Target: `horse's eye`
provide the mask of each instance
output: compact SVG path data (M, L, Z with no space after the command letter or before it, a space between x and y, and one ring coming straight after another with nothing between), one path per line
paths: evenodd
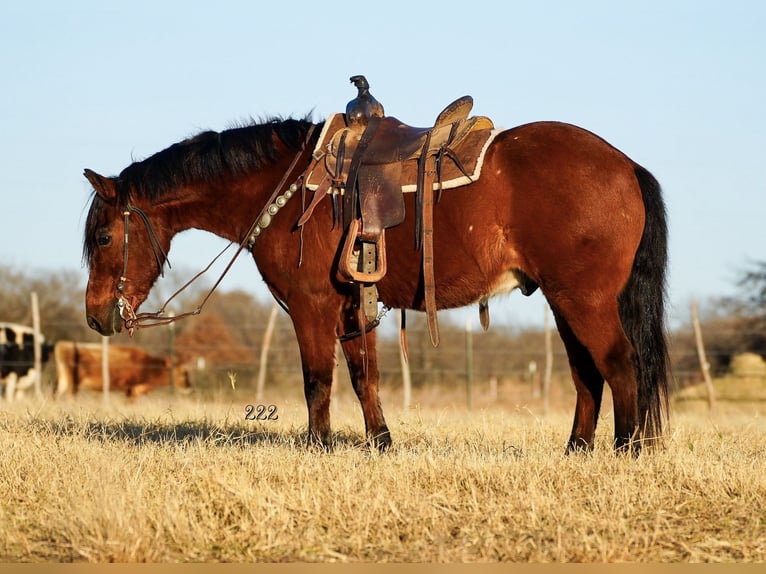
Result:
M102 233L98 235L96 239L98 246L102 247L106 247L110 244L112 240L112 236L106 233Z

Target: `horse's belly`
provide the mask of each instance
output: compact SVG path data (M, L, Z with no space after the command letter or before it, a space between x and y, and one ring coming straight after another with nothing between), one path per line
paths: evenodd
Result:
M461 280L453 281L436 278L436 301L438 309L453 309L473 305L497 296L510 293L521 286L519 279L512 271L505 271L500 273L494 281L487 281L485 277L480 281ZM418 310L424 310L424 303L422 297L422 292L412 292L408 289L393 292L389 289L381 289L381 301L395 308L412 308Z
M481 298L490 298L499 295L507 294L520 287L520 283L516 275L511 271L506 271L501 274L489 292Z
M437 281L437 304L439 308L457 308L476 304L499 295L509 294L521 285L515 274L511 271L503 271L493 280L476 282L474 288L466 288L466 284L456 285L440 285Z

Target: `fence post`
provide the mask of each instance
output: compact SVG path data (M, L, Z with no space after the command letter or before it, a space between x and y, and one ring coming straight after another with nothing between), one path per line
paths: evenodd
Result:
M498 378L496 374L491 374L489 380L489 398L492 403L497 402L498 398Z
M699 320L697 302L693 300L691 309L693 326L698 357L703 378L705 383L709 410L713 410L715 403L714 391L710 374L710 365L707 360L703 342L701 327Z
M169 375L170 389L170 394L172 397L175 393L176 382L175 371L176 366L175 347L175 321L168 322L168 339L170 363L170 371ZM175 316L172 311L167 314L171 319Z
M407 357L403 345L407 343L401 337L404 319L404 310L400 310L399 317L399 327L400 331L399 348L399 356L402 375L403 387L403 407L404 411L408 411L411 404L411 373Z
M472 333L472 322L470 318L467 318L465 329L466 333L465 337L466 351L466 372L467 407L470 412L473 407L473 380L474 376L473 369L473 356Z
M40 398L42 394L41 387L42 353L42 336L40 328L40 323L39 302L37 292L31 291L31 302L33 321L33 335L34 357L34 388L36 397Z
M268 355L274 331L278 308L275 301L272 307L264 334L262 342L259 365L259 372L257 381L256 400L260 404L263 400L266 374L267 370Z
M538 371L537 361L533 360L530 360L527 367L527 374L530 386L532 399L537 399L541 398L541 385L542 383Z
M110 402L110 381L109 358L109 338L106 336L102 336L102 378L103 404L108 407Z
M550 405L549 400L552 372L553 361L552 342L552 332L550 320L549 308L547 304L544 307L544 331L545 347L545 367L542 392L543 396L543 410L546 416L549 412Z

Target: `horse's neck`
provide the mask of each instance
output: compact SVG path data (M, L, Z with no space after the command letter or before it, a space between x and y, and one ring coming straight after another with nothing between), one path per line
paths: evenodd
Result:
M174 209L177 219L173 227L176 233L189 229L200 229L214 234L231 241L240 241L242 234L246 233L268 201L273 188L277 184L278 176L272 177L267 174L252 174L235 179L200 185L187 191L184 195L186 199Z

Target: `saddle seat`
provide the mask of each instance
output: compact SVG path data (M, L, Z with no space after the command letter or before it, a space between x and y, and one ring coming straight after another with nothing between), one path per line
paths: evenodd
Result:
M489 129L493 127L488 118L480 117L467 118L474 102L470 96L464 96L451 104L438 116L433 127L423 128L410 126L392 116L387 116L377 119L379 123L361 161L362 165L377 165L401 162L436 153L447 144L456 146L474 129ZM333 137L333 144L337 146L338 140L342 137L343 129ZM358 132L357 142L362 136L362 132ZM428 148L423 147L429 138ZM348 150L349 142L347 138L346 145Z

